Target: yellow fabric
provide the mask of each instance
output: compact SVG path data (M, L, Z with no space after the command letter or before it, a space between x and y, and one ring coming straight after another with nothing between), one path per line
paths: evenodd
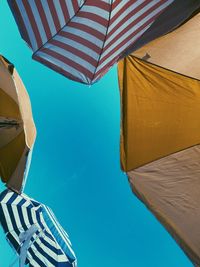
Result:
M14 120L17 125L8 125L0 128L0 176L3 182L7 183L7 186L18 192L21 191L24 178L24 173L26 166L27 154L31 148L32 150L36 135L36 130L32 116L31 105L28 94L16 70L14 69L12 64L8 62L0 55L0 77L1 75L0 84L0 122L7 122L8 124Z
M10 96L6 94L5 90L2 90L0 87L0 117L11 117L16 119L20 119L20 113L19 108L17 104Z
M140 60L132 56L129 56L118 64L119 76L119 80L121 95L121 110L122 114L121 131L121 160L122 166L125 171L129 171L150 162L176 152L200 143L200 81L177 74L173 72Z
M22 119L24 123L24 127L26 142L27 145L30 149L33 145L36 137L36 130L33 119L32 115L31 104L29 97L29 96L21 79L19 75L15 69L14 68L13 77L17 90L19 105Z
M21 132L17 137L8 144L2 148L1 147L0 154L0 175L3 181L3 182L7 183L9 180L12 174L15 170L21 157L23 152L25 148L25 137L24 132Z

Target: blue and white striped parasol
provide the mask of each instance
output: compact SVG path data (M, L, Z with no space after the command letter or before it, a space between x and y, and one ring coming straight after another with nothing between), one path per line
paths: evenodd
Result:
M5 190L0 195L0 222L3 227L4 231L9 242L19 255L20 261L20 267L23 267L26 263L31 267L40 267L38 266L47 267L76 267L77 263L75 255L71 247L71 243L66 233L60 225L51 210L46 206L34 200L23 194L19 195L13 191Z

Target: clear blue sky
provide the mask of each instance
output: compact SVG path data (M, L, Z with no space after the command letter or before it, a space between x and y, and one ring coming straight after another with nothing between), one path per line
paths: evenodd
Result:
M116 67L112 68L108 74L98 83L90 87L73 82L31 59L31 52L20 36L6 0L1 0L0 7L1 14L0 19L1 32L0 43L0 53L14 63L24 82L31 98L34 117L37 128L37 138L25 193L34 198L50 206L63 226L69 234L78 259L79 267L192 267L191 263L165 230L136 197L132 194L125 174L120 171L119 150L120 117L119 94ZM8 267L14 257L14 253L5 240L2 230L0 230L0 267ZM4 189L1 183L0 189Z

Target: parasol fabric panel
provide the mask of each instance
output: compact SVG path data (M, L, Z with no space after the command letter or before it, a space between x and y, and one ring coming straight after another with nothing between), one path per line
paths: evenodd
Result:
M18 74L13 65L4 58L5 57L0 56L0 73L1 77L0 82L0 175L3 182L7 184L7 186L18 192L22 190L24 185L28 168L28 164L30 161L31 151L35 140L36 132L32 116L30 100L25 88Z
M125 55L127 55L138 49L153 40L167 33L172 31L177 28L191 18L200 11L200 0L175 0L155 21L150 27L134 44L129 47L125 53ZM177 50L178 52L178 50L175 45L174 45ZM160 48L159 45L158 48Z
M89 0L71 0L45 1L41 0L35 1L13 0L7 0L10 6L19 28L22 38L26 41L33 51L33 59L37 60L51 68L73 80L88 84L94 83L102 77L109 69L113 64L117 62L126 49L142 36L144 32L148 29L157 18L174 0L151 0L144 1L140 0L136 1L130 0L126 1L116 0L97 1Z
M200 266L200 229L199 229L200 213L200 145L198 145L168 156L131 171L127 173L133 191L141 200L153 213L167 229L175 239L194 264L196 266Z
M199 229L200 205L200 111L200 85L199 60L200 52L198 44L199 40L199 15L198 13L176 30L150 43L127 57L118 64L118 71L121 99L121 161L123 170L127 172L132 190L144 203L167 229L195 265L200 267L200 233Z
M119 63L119 76L121 95L122 114L121 137L121 160L122 166L125 171L129 171L143 165L160 158L200 143L200 81L193 79L145 62L130 55Z
M200 80L200 17L200 13L196 15L180 27L174 31L149 43L133 53L133 55L139 58L142 58L150 62L163 67L193 78Z
M12 247L14 248L19 256L20 262L20 266L27 264L31 267L35 266L47 267L45 266L54 267L76 267L77 263L75 255L71 247L71 243L67 234L58 222L53 213L48 207L34 200L23 194L20 195L9 190L5 190L0 195L0 222L3 228L7 238Z

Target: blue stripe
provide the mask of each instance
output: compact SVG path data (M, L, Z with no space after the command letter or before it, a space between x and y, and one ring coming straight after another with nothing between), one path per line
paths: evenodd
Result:
M59 255L63 255L63 251L62 253L61 249L58 249L53 246L49 243L42 237L41 236L40 240L42 244L43 244L56 254ZM55 241L54 242L55 244Z
M0 222L3 228L5 233L7 233L9 230L7 224L7 223L3 210L2 206L0 204Z
M45 235L54 242L55 242L55 240L51 234L50 234L46 231L45 230Z
M33 221L31 209L33 208L31 204L27 207L27 211L28 219L31 225L35 224L34 223Z
M17 194L8 190L6 190L0 194L0 199L4 199L10 192L10 197L7 202L7 208L12 225L13 228L17 236L19 236L21 231L20 232L18 228L16 219L14 215L13 208L14 204L12 203L18 198L22 199L15 205L19 216L20 225L21 224L24 231L26 231L30 228L28 224L32 225L35 223L33 219L33 212L35 212L36 220L40 228L36 233L36 237L32 237L30 241L34 244L27 250L31 253L30 254L38 264L39 266L43 267L47 267L46 264L42 262L44 256L44 261L47 260L54 266L67 267L72 267L75 259L70 250L68 245L65 241L65 233L62 227L58 224L51 211L48 211L47 207L37 202ZM58 263L56 258L54 258L42 249L40 245L41 243L56 255L64 255L68 258L69 262L62 263ZM9 231L5 215L3 211L2 205L0 205L0 221L3 227L5 232L9 232ZM14 238L11 233L7 233L7 238L14 248L19 251L19 241ZM46 230L41 220L42 215L51 233ZM45 236L52 240L52 244L48 243L48 240L45 240L46 237L40 236L41 230ZM31 263L31 259L26 258L26 263L30 263L30 266L34 266L34 263ZM27 222L26 224L23 212L25 208L26 212L26 217ZM26 207L23 205L28 203L30 204ZM41 254L41 260L37 257ZM40 242L36 243L37 238ZM59 234L58 228L61 232ZM55 246L53 244L54 242Z
M21 201L16 205L19 206L20 206L20 207L24 205L26 202L26 200L22 198Z
M20 222L24 230L24 231L28 230L28 228L26 224L24 219L24 215L23 215L21 207L17 205L18 214L20 219Z
M10 205L16 200L17 197L18 199L18 195L14 193L13 194L7 202L7 204L11 204Z
M52 233L60 247L61 247L67 256L69 260L71 263L76 260L76 259L72 253L71 252L68 245L67 244L63 239L63 238L58 231L55 226L55 221L54 218L50 217L48 213L47 214L48 209L46 212L47 207L43 206L44 207L43 214L44 219L48 222L49 228L50 228ZM57 224L56 224L59 229L60 229L60 226ZM53 219L54 221L52 221Z
M57 266L57 263L59 263L50 256L41 248L39 244L35 242L34 245L36 248L38 253L40 253L44 258L49 259L47 260L53 264L53 265Z
M10 218L10 219L12 223L13 228L18 236L19 236L20 232L16 223L16 220L14 216L13 210L11 206L7 206L8 211Z
M31 248L29 248L28 251L31 255L34 260L42 267L47 267L46 264L45 264L36 256L35 251ZM31 258L30 261L31 263Z
M32 199L30 199L30 200L34 207L37 207L41 205L40 203Z
M7 239L11 242L9 242L10 244L18 253L19 255L20 246L19 242L13 237L11 233L9 233L6 235Z
M3 191L0 195L0 203L2 201L7 194L9 190L7 189Z

